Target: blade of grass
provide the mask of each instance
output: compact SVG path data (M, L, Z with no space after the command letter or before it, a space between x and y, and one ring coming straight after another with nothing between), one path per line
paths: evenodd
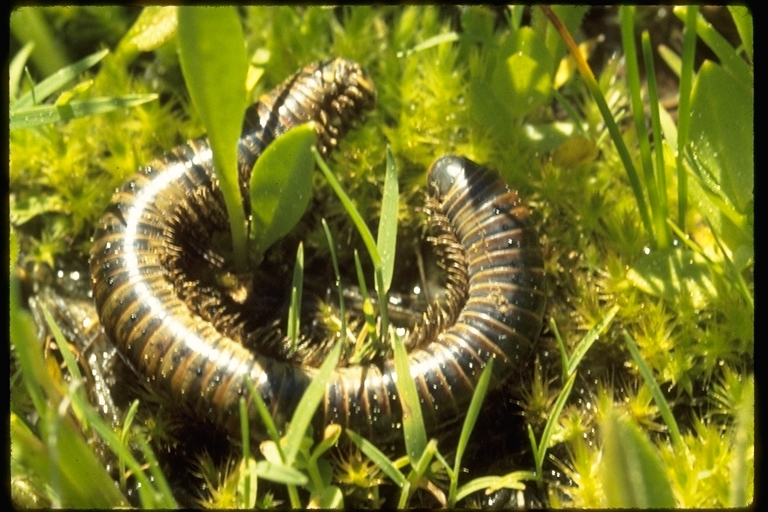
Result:
M30 55L34 48L34 42L30 41L24 45L14 57L9 66L9 91L10 107L13 107L17 100L18 91L20 90L21 80L24 75L24 70Z
M602 332L608 327L619 309L619 305L615 305L605 315L593 328L589 330L575 348L573 353L570 358L568 363L567 370L568 375L575 373L578 366L588 350L597 340Z
M727 6L742 41L742 47L749 61L753 63L753 18L749 9L747 6Z
M281 461L285 461L285 454L280 442L280 436L273 419L267 407L250 378L246 377L244 380L255 405L260 418L278 454ZM304 485L301 483L290 483L284 482L288 490L289 498L292 508L301 508L301 504L296 485ZM262 476L274 481L273 471L280 471L273 468L271 463L264 461L259 461L256 466L258 476ZM306 477L298 471L288 468L289 472L294 473L298 473L306 479Z
M91 407L85 398L78 394L74 394L71 398L83 413L89 425L103 439L106 444L117 456L119 460L124 462L129 467L140 486L149 490L158 489L168 489L168 485L161 473L153 475L154 481L149 479L141 465L127 448L124 443L105 422L96 410ZM165 493L154 490L154 494L161 501L154 506L162 508L175 508L176 506L173 496L169 491Z
M33 127L63 121L100 114L120 109L129 108L158 99L158 94L132 94L122 96L93 98L86 100L72 101L64 105L41 105L15 109L9 116L9 129L14 130Z
M326 358L302 396L287 430L285 438L285 464L291 466L294 462L304 437L318 407L323 398L327 384L338 363L341 351L341 344L337 342Z
M696 20L698 12L698 7L694 5L689 7L686 11L684 22L683 49L680 78L678 113L678 131L676 153L676 162L678 186L678 224L684 231L686 227L686 221L688 194L687 180L688 176L684 164L685 149L688 145L689 132L690 128L691 95L693 80L693 69L696 50Z
M458 479L460 472L462 458L470 437L472 433L484 399L486 395L492 374L494 359L490 358L486 366L483 370L472 397L462 428L456 448L456 454L449 487L449 493L447 506L452 509L457 501Z
M547 422L543 431L534 456L537 476L543 476L543 465L550 442L554 428L558 421L562 411L573 387L577 373L572 373L560 392L549 416Z
M249 417L248 410L245 398L241 396L239 400L239 407L241 426L241 440L243 448L243 468L246 474L240 476L243 483L243 494L245 499L251 495L250 489L251 483L251 476L248 461L251 452L250 445L250 438Z
M9 22L10 33L20 42L34 41L39 51L32 53L32 61L44 76L50 74L65 67L69 60L66 51L56 38L55 32L48 22L43 9L35 7L23 7L12 10Z
M649 236L653 239L653 231L649 212L639 179L638 175L620 131L595 78L594 74L581 53L571 35L550 7L544 6L540 7L560 33L576 63L577 68L599 109L623 164L634 193L643 224Z
M397 485L402 489L408 483L407 479L404 475L386 455L382 452L372 443L358 434L351 430L347 429L346 432L355 445L359 448L364 455L374 463Z
M461 37L461 35L455 32L450 32L442 34L431 37L419 44L408 50L397 52L397 57L400 58L406 57L416 52L422 51L442 44L458 41Z
M398 375L396 387L400 396L403 413L403 430L406 449L411 465L416 466L427 445L427 437L419 399L414 379L411 374L407 353L401 338L395 333L393 339L395 367Z
M638 366L639 371L651 392L657 407L669 430L674 446L679 450L685 449L682 439L677 423L667 401L654 377L650 368L644 361L634 340L628 332L624 329L623 334L629 351Z
M375 267L382 267L382 261L375 241L367 225L349 197L343 189L339 182L330 170L325 162L315 148L312 149L317 164L344 207L357 229L362 238L368 252Z
M335 278L335 282L337 289L339 298L340 334L340 341L342 346L346 347L346 328L345 303L343 295L343 289L337 256L331 233L325 218L321 220L331 255Z
M744 395L736 407L734 418L733 445L732 456L729 468L731 478L728 507L747 507L749 503L750 487L750 481L748 465L750 461L744 454L749 452L750 446L754 447L755 404L754 399L754 376L749 376ZM750 462L754 463L754 456Z
M397 176L397 172L391 148L387 145L386 156L386 171L377 241L377 248L382 260L382 271L384 292L388 291L392 282L394 267L397 235L399 190Z
M658 229L666 231L665 218L659 216L658 208L659 202L656 181L654 174L649 139L646 127L644 108L635 40L634 28L635 8L631 6L621 6L619 9L621 25L622 46L624 51L628 84L632 106L632 110L639 147L644 178L644 183L651 212L653 231L650 235L656 248L660 246Z
M381 337L384 341L387 336L388 317L386 291L384 284L382 259L373 237L367 225L349 197L343 189L322 158L314 146L312 149L318 166L321 170L352 220L362 238L374 266L376 288L379 300L379 312L382 322Z
M376 319L373 307L368 292L363 273L362 265L360 261L358 252L355 249L354 256L357 276L363 300L363 306L362 308L366 323L366 327L369 341L366 343L363 337L359 338L359 343L357 343L354 351L357 356L355 359L359 359L366 350L365 346L376 347L380 346L376 326Z
M112 480L90 448L70 423L62 422L59 431L53 440L59 453L57 460L53 458L49 446L35 435L15 413L10 414L10 449L14 459L24 467L45 478L53 471L60 477L55 485L58 489L55 498L62 506L76 508L98 508L127 507L128 503L119 491ZM84 474L88 475L88 479L82 479Z
M566 349L565 344L559 332L556 322L554 318L550 318L550 327L552 330L556 340L558 347L561 360L561 365L562 373L561 377L564 382L570 376L569 370L569 357Z
M104 49L61 69L34 86L34 98L37 102L41 102L51 95L65 86L71 81L75 79L82 73L96 64L104 58L110 50ZM33 93L30 91L19 98L14 105L14 110L35 105L33 98Z
M536 476L530 472L526 471L518 471L502 476L490 476L477 478L472 480L460 488L457 495L456 501L459 501L473 493L486 490L490 492L504 488L508 488L518 490L525 490L525 485L521 480L536 480Z
M670 234L666 222L669 215L668 208L666 173L663 155L663 142L661 130L661 124L658 91L651 43L648 31L643 31L641 44L648 91L648 99L651 115L651 123L654 145L655 165L650 174L655 177L655 186L657 203L651 203L653 217L656 233L658 247L663 249L668 247L670 243Z
M723 67L731 72L735 78L748 87L752 87L753 83L753 73L749 66L728 41L714 29L714 28L697 10L696 17L696 32L699 36L715 54ZM673 9L674 14L680 19L687 21L688 11L691 7L680 6Z
M291 342L292 351L295 351L298 343L300 324L300 312L303 288L304 266L304 258L303 245L300 241L297 253L293 273L291 293L291 302L288 314L288 324L287 334Z

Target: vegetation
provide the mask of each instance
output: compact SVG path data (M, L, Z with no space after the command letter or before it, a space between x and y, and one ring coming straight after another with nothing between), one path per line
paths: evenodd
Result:
M215 130L192 82L206 71L186 71L182 22L175 7L26 7L13 12L10 74L11 374L11 491L17 505L81 507L270 506L410 506L507 504L513 490L525 489L526 501L564 507L719 507L748 505L754 497L754 81L751 13L743 7L707 11L694 7L659 9L624 7L603 12L600 25L620 53L585 62L601 43L589 33L586 7L437 8L413 7L268 7L218 8L227 18L238 13L243 32L215 29L209 37L220 67L236 69L233 102L255 99L307 63L337 55L355 60L371 73L377 88L377 107L312 178L312 206L289 234L246 258L282 267L290 280L294 258L307 268L333 261L337 281L362 287L364 308L387 302L367 296L366 278L379 295L413 290L426 222L421 209L426 169L442 153L460 153L499 171L530 205L542 236L549 289L548 322L529 372L508 386L500 403L480 386L458 439L428 439L417 417L409 419L406 454L391 454L356 435L330 427L318 441L306 427L319 399L308 392L286 435L250 449L247 435L239 445L186 446L185 426L162 399L133 388L117 425L104 418L89 398L83 360L85 327L56 329L77 312L74 305L56 309L41 293L49 281L87 258L92 230L114 190L140 166L180 142ZM350 325L341 299L322 304L322 324L349 344L392 334L371 315L364 325ZM484 435L495 416L481 412L481 401L508 406L511 395L523 420L503 425L518 445L487 448L497 437ZM472 444L501 455L490 471L476 460ZM29 315L21 290L56 314ZM292 311L300 310L304 275L296 270ZM216 48L235 48L244 37L248 68L239 51L216 53ZM48 330L55 341L38 342L39 329ZM390 336L396 357L403 357L397 336ZM288 144L310 146L298 132ZM654 35L661 30L672 43L659 44ZM391 250L396 222L398 247Z

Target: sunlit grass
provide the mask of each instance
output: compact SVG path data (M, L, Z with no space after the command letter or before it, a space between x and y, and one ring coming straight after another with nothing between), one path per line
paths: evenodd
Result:
M445 152L461 153L497 169L532 207L544 243L552 325L540 345L558 338L562 368L537 369L513 385L532 433L534 459L517 461L508 476L468 481L461 472L461 455L447 457L454 447L423 441L407 459L373 451L360 439L353 441L370 459L351 449L331 457L303 432L292 433L290 469L282 475L265 466L263 455L243 459L236 448L219 468L209 459L189 466L211 493L198 497L205 506L291 505L361 503L379 507L385 487L398 485L397 503L415 505L414 493L424 493L443 505L465 504L471 490L536 485L552 456L576 486L550 483L550 505L589 507L614 505L606 496L604 442L594 431L607 414L618 414L613 432L631 432L638 446L660 460L677 507L743 506L752 500L754 472L754 275L752 176L731 173L721 155L751 153L737 144L752 137L719 133L719 122L697 123L692 117L709 99L721 97L722 66L747 94L713 103L712 113L741 111L753 81L750 12L732 11L742 43L733 49L693 6L674 10L685 25L682 55L665 55L680 77L677 123L656 105L652 72L643 77L633 68L625 80L622 58L608 60L589 91L572 70L554 78L566 47L542 11L534 7L530 25L521 31L524 10L515 7L498 27L490 10L468 6L452 18L438 8L410 6L329 8L248 7L241 10L250 66L258 71L251 101L309 62L337 54L358 61L372 74L378 93L376 111L346 137L328 167L368 230L376 231L378 217L400 224L393 279L397 283L400 262L414 260L425 217L419 210L427 165ZM27 267L54 267L63 257L84 259L93 227L113 192L137 168L178 143L204 132L183 85L167 8L148 8L132 30L133 15L116 8L32 9L34 18L50 27L97 19L97 31L112 31L102 65L77 76L61 102L86 101L95 97L158 94L161 101L81 119L13 130L10 135L10 219L13 232L20 232L21 256ZM304 241L306 263L331 260L344 285L359 284L373 295L390 287L372 234L367 244L325 178L316 172L308 219L264 257L292 268L299 239ZM51 398L74 401L79 386L76 374L59 373L53 382L42 374L48 363L14 372L12 441L66 466L45 428L26 419L35 407L66 443L83 434L68 427L70 419L94 418ZM12 64L11 103L31 94L30 76L40 85L47 75L101 48L79 48L88 34L68 34L70 58L41 39L32 57L19 44L18 62L32 62L31 74ZM113 501L69 501L66 480L40 476L28 457L12 461L15 499L52 506L126 505L125 496L112 496ZM159 458L177 442L178 421L161 413L147 419L144 396L142 406L119 442L158 471L143 439L148 439ZM531 89L504 74L513 53L523 55L532 75L551 71L557 99L531 81ZM399 207L381 208L390 145L401 186ZM590 47L578 32L584 9L559 6L554 10L584 49ZM696 32L722 61L694 70ZM359 327L375 338L388 331L369 300L368 320ZM643 36L640 48L622 56L650 69L651 41ZM643 13L625 8L619 12L626 43ZM610 325L583 354L585 334L608 317ZM126 494L126 472L151 474L145 465L126 466L123 453L119 492ZM349 345L343 300L339 293L339 337ZM295 486L277 499L267 477ZM617 378L594 361L610 352ZM703 142L724 145L718 156L701 152ZM19 303L11 309L12 322L28 322ZM531 98L530 106L504 104L512 98ZM14 368L27 365L14 348ZM140 505L157 504L152 496L142 494ZM259 477L244 485L245 468ZM471 442L483 445L482 432L473 432ZM31 324L21 339L35 339ZM733 119L740 126L752 127L751 120ZM434 467L450 477L446 487ZM270 460L281 468L286 459Z

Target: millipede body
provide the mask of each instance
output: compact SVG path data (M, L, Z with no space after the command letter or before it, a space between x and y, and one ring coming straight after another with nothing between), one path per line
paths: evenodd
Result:
M115 195L99 222L91 252L92 293L105 332L134 370L154 387L193 413L222 427L236 439L240 433L239 398L249 394L245 379L251 380L281 431L290 419L305 389L317 373L315 368L275 358L242 344L242 335L229 333L224 305L190 305L188 288L200 282L186 283L190 241L204 253L213 232L227 230L226 213L206 138L186 143L138 172ZM494 385L504 383L524 364L541 328L545 302L542 254L526 208L495 173L464 158L451 156L438 159L429 170L428 183L433 222L445 235L444 265L453 297L449 310L435 317L434 308L424 314L419 330L424 338L409 355L411 377L415 380L427 424L432 432L462 417L484 365L494 357ZM371 80L357 64L340 58L308 66L248 109L238 150L242 189L245 198L252 165L270 142L294 125L316 120L319 150L326 155L363 112L373 106L375 94ZM374 363L337 368L326 385L325 397L315 416L315 431L320 433L326 424L337 423L381 444L402 438L402 409L396 387L397 375L392 359ZM268 438L254 404L249 402L251 434L256 441Z

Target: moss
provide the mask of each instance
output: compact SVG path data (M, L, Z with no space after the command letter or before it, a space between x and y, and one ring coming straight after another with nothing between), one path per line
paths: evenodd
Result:
M555 321L569 350L616 304L620 309L612 327L599 339L578 371L584 384L581 403L574 397L561 417L553 440L563 449L560 467L576 486L551 485L550 504L585 507L606 505L598 471L601 449L593 434L596 421L601 394L612 404L620 403L654 440L668 472L678 506L688 507L729 505L728 469L737 445L734 419L743 399L746 376L753 372L754 314L727 274L714 237L695 208L690 208L694 237L710 260L702 273L710 283L695 301L690 293L651 295L628 275L653 250L621 161L594 101L573 73L559 92L578 116L574 120L551 98L520 116L486 107L505 103L493 85L518 36L506 21L481 8L404 7L245 7L241 9L251 61L265 71L253 94L267 91L308 62L338 54L360 62L371 74L378 90L377 109L342 142L331 166L371 227L378 223L386 146L393 148L400 174L401 258L420 254L424 224L422 205L426 168L443 153L461 153L497 169L531 206L542 236L550 298L547 316ZM88 76L96 80L83 97L159 92L161 101L122 111L10 133L10 216L12 229L22 234L22 255L29 263L54 267L67 258L86 259L94 225L115 190L134 170L174 145L201 133L202 128L185 97L172 41L130 62L109 58ZM100 44L113 48L138 14L132 9L113 8L41 9L51 26L65 32L62 43L73 60L96 50ZM322 179L316 179L314 204L303 227L274 249L271 257L280 263L284 253L293 256L297 239L303 239L319 262L327 261L327 249L319 218L326 218L337 242L349 249L339 256L352 269L352 248L363 248L349 219ZM624 346L624 329L636 340L643 358L674 407L683 430L684 447L674 446L665 434L658 411ZM641 159L627 104L628 93L619 56L606 61L597 79L636 162ZM519 384L527 421L539 430L561 382L539 366ZM361 489L360 502L380 504L379 475L362 459L344 456L340 476ZM584 135L598 156L568 163L552 159L553 152L566 137L553 129L556 125ZM172 421L160 416L144 427L158 445L174 443ZM211 503L230 503L233 481L225 475ZM677 181L670 166L667 185L671 211L676 211ZM748 257L741 273L753 295L754 264ZM431 38L462 33L453 43ZM553 346L547 330L539 348ZM545 58L557 63L564 54L557 51ZM360 485L366 474L376 491ZM92 26L94 30L78 34L74 27ZM203 480L214 487L210 468ZM540 56L541 46L534 46L528 54ZM549 36L535 31L543 46ZM708 403L707 388L716 399ZM545 133L543 141L530 134Z

